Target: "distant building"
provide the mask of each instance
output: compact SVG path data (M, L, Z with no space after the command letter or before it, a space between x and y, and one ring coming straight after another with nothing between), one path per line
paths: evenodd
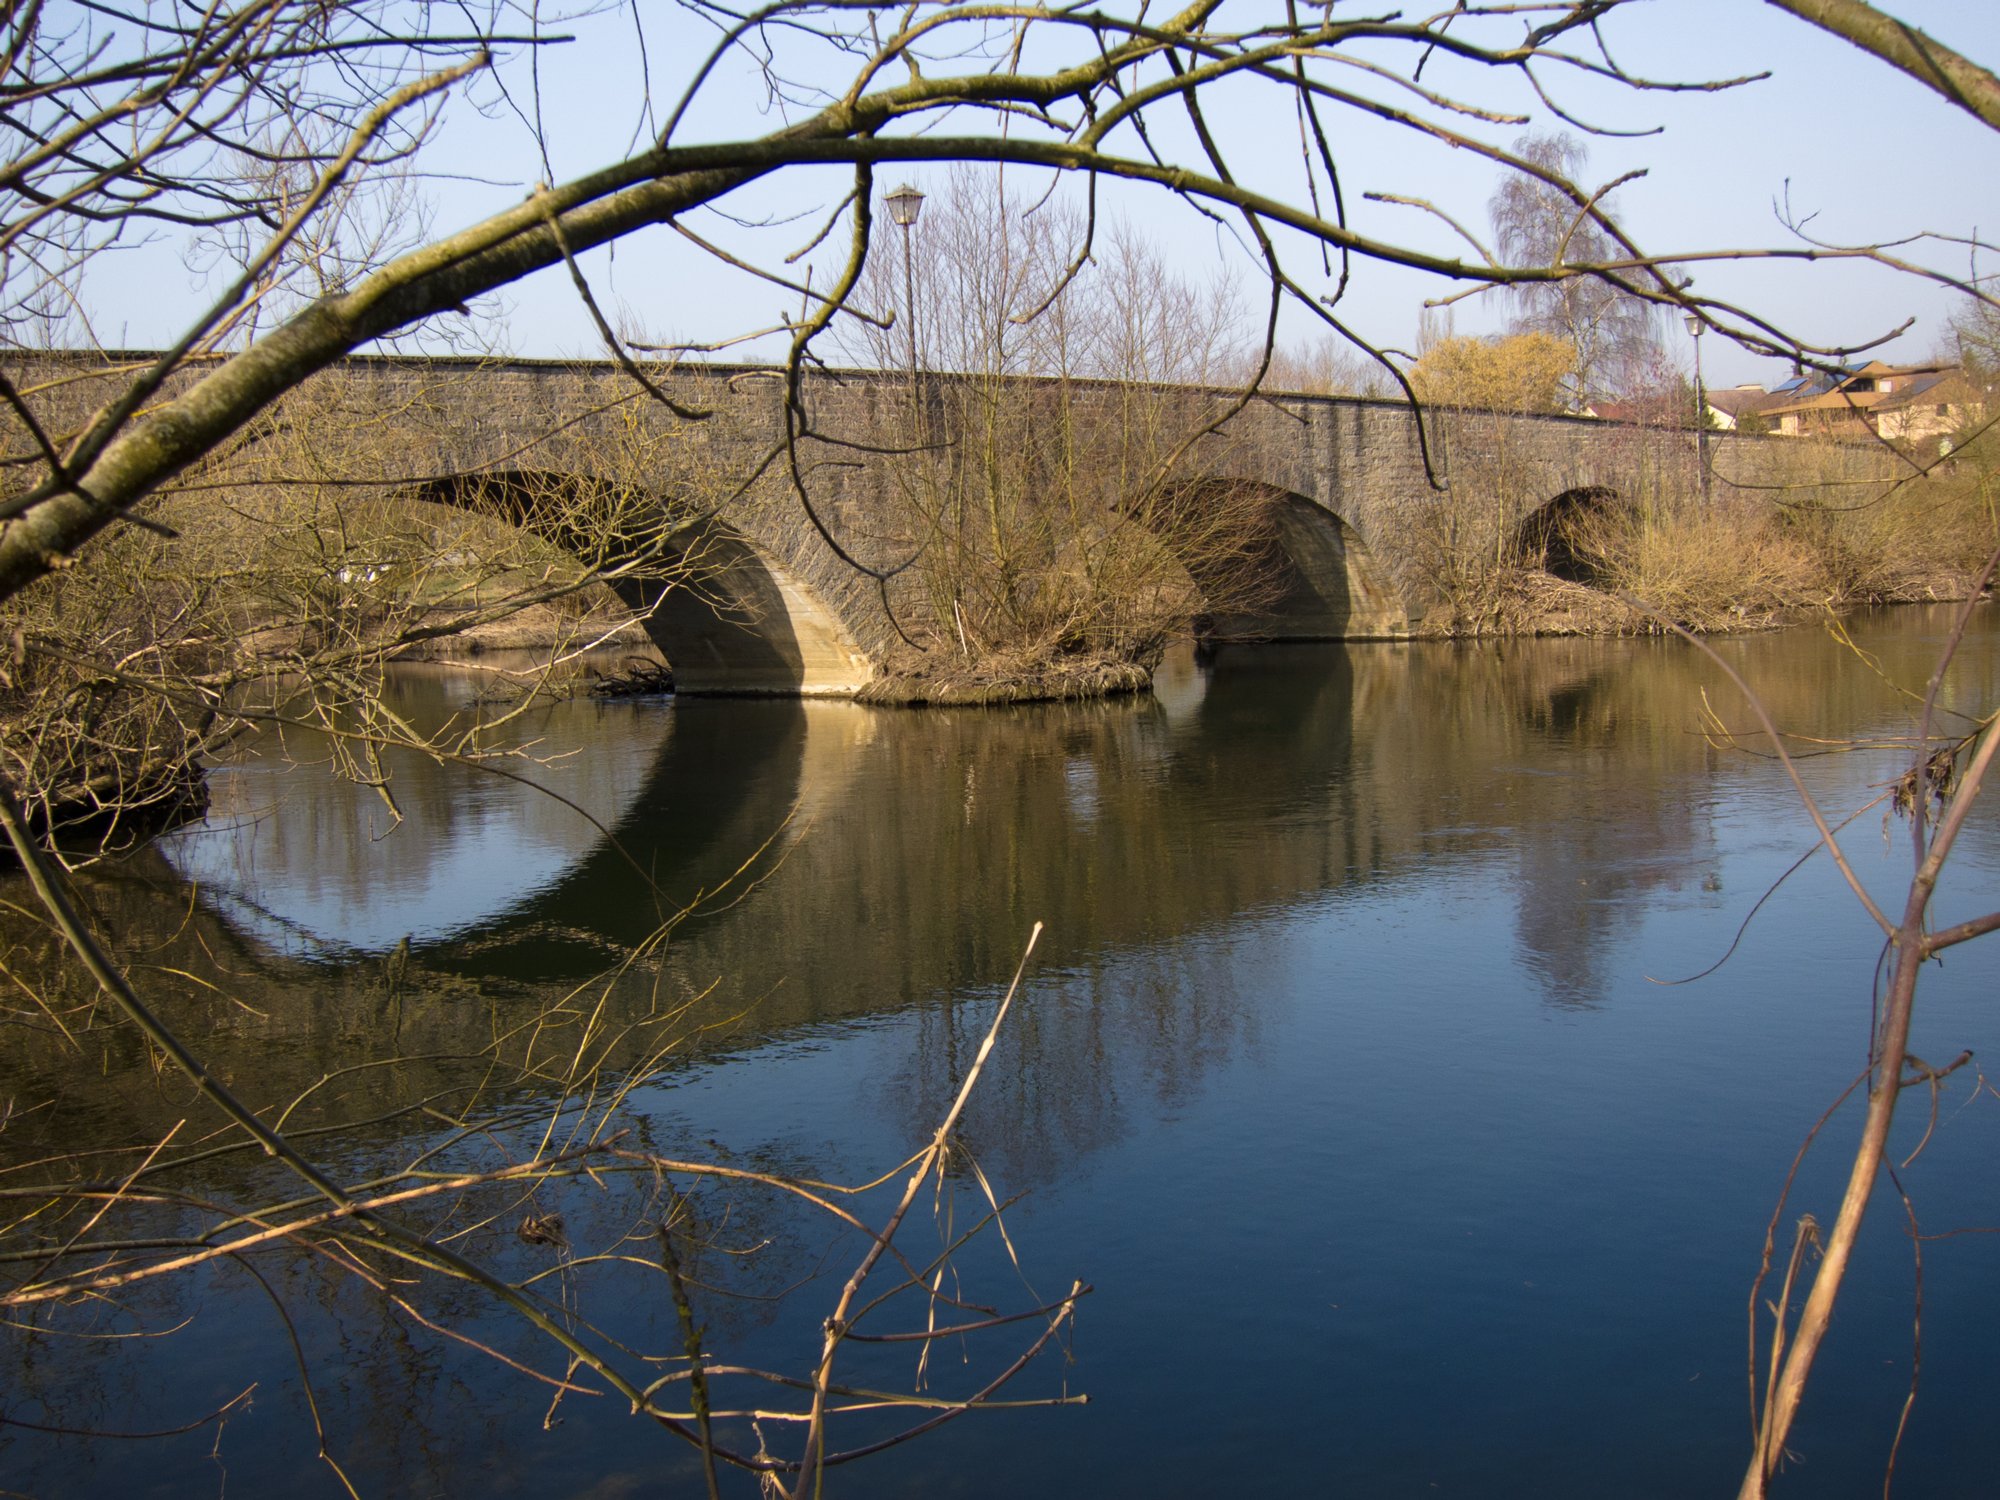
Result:
M1781 399L1765 389L1761 384L1749 383L1730 388L1706 390L1705 397L1710 426L1718 430L1736 431L1744 417L1758 413L1765 407Z
M1711 429L1861 441L1887 440L1911 446L1933 445L1979 420L1988 404L1988 395L1955 366L1944 364L1897 366L1874 360L1840 375L1801 370L1769 391L1754 383L1704 391L1706 415ZM1690 400L1684 392L1680 402L1613 400L1593 402L1583 409L1586 415L1613 422L1684 428L1691 425Z
M1759 411L1784 436L1813 436L1852 441L1886 439L1915 446L1934 442L1968 425L1984 411L1985 397L1956 367L1946 364L1895 366L1874 360L1816 392L1805 384Z
M1961 370L1945 369L1931 379L1909 381L1871 408L1878 436L1915 445L1947 438L1983 417L1986 407L1985 394L1968 381Z
M1788 401L1796 401L1823 394L1833 389L1845 376L1837 377L1822 371L1805 371L1796 369L1792 376L1772 389L1771 396Z
M1823 378L1817 390L1810 389L1810 377L1797 376L1773 392L1754 382L1726 388L1706 388L1703 393L1708 424L1712 430L1737 431L1745 417L1799 398L1801 391L1811 395L1831 387L1833 381ZM1583 414L1603 420L1652 426L1686 428L1692 426L1693 394L1683 387L1677 400L1666 390L1638 400L1605 400L1588 403ZM1752 422L1753 430L1771 430L1766 424Z
M1583 409L1583 415L1607 421L1627 423L1641 423L1657 415L1657 408L1626 400L1601 400L1588 403Z

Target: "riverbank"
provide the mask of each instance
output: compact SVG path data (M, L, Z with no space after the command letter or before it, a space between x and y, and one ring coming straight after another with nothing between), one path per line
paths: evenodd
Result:
M1040 662L1002 657L971 661L966 658L893 662L856 694L856 701L867 704L904 707L993 706L1022 703L1075 701L1116 697L1150 690L1154 663L1084 656Z
M1699 635L1722 635L1771 630L1860 608L1963 600L1978 580L1968 569L1942 569L1907 577L1899 587L1856 598L1816 597L1803 588L1663 602L1636 595L1644 610L1612 591L1534 568L1497 568L1454 600L1445 601L1413 623L1408 638L1419 640L1485 640L1527 638L1615 638L1661 634L1666 619ZM1156 660L1121 659L1101 654L1071 654L1052 659L1020 651L929 657L907 651L884 662L878 674L854 696L859 703L900 707L967 707L1105 699L1149 691ZM448 665L479 666L501 657L549 659L590 643L580 670L543 683L560 694L606 675L606 653L616 653L619 661L665 662L640 621L621 621L610 611L578 616L537 605L508 617L421 642L400 659ZM648 681L671 680L655 669Z
M1411 633L1416 639L1487 639L1525 637L1629 637L1664 633L1667 620L1696 635L1724 635L1781 628L1801 620L1871 607L1956 602L1971 596L1979 579L1970 568L1947 568L1909 576L1895 586L1849 595L1831 589L1821 594L1808 587L1691 596L1684 590L1627 593L1568 580L1540 570L1499 569L1460 599L1417 622Z

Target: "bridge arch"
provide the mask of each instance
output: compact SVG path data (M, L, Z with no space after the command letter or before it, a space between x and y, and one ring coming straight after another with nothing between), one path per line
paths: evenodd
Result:
M445 476L424 483L404 498L466 509L520 527L604 571L604 581L625 605L641 613L643 626L672 668L677 693L714 695L850 696L874 676L873 664L844 622L798 576L741 532L710 513L681 514L668 498L594 476L526 469Z
M1541 568L1553 576L1571 582L1595 586L1604 580L1594 557L1578 547L1578 526L1623 504L1622 498L1615 489L1600 484L1571 487L1528 513L1515 528L1512 540L1513 555L1526 565Z
M1202 548L1188 549L1188 570L1205 596L1222 602L1234 596L1249 601L1238 608L1225 604L1209 618L1207 633L1216 639L1327 640L1391 637L1407 633L1407 610L1391 576L1353 525L1312 499L1279 485L1255 479L1207 477L1176 486L1147 510L1152 525L1170 537L1184 515L1220 510L1247 533L1237 545L1204 555Z

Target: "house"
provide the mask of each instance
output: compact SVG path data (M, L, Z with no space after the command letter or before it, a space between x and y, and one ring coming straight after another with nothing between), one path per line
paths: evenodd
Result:
M1915 379L1899 386L1870 410L1880 437L1914 445L1944 439L1976 422L1985 412L1985 394L1967 380L1962 371L1947 368L1928 379Z
M1584 406L1582 414L1599 420L1635 424L1643 422L1656 413L1652 408L1633 401L1608 399L1589 402Z
M1766 405L1775 404L1777 398L1760 384L1748 383L1729 388L1705 390L1705 400L1709 426L1714 430L1737 431L1744 416L1756 414Z
M1807 385L1759 411L1780 435L1814 436L1853 441L1881 438L1911 444L1930 443L1966 425L1984 409L1984 395L1956 367L1941 363L1895 366L1876 359L1855 370L1828 388L1813 393Z
M1793 375L1772 389L1771 395L1789 400L1801 400L1828 392L1846 376L1837 377L1818 370L1806 371L1795 366ZM1848 369L1846 373L1853 375L1858 367Z
M1934 444L1980 419L1988 396L1957 367L1942 363L1896 366L1877 360L1839 374L1800 370L1770 391L1752 382L1703 392L1710 430L1768 432L1786 436L1813 436L1852 441L1888 440L1911 445ZM1655 426L1688 427L1691 401L1683 389L1679 402L1619 400L1591 402L1584 414L1606 420Z
M1747 383L1725 388L1704 388L1703 399L1708 429L1716 431L1738 431L1745 417L1829 388L1834 383L1827 377L1795 376L1776 391L1767 391L1761 384ZM1685 385L1676 390L1667 386L1645 398L1594 401L1584 408L1583 414L1604 420L1641 425L1686 428L1692 426L1694 397ZM1768 423L1752 422L1749 430L1769 431Z

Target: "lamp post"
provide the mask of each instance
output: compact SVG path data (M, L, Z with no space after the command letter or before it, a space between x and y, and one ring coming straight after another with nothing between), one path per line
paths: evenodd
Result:
M1687 313L1683 320L1694 344L1695 360L1695 419L1700 486L1704 508L1708 504L1710 497L1710 476L1708 460L1707 427L1707 410L1701 363L1701 337L1704 331L1704 322L1698 313Z
M908 322L909 367L914 411L918 402L918 362L913 283L911 231L918 218L925 195L906 182L887 195L886 202L892 221L903 230L905 285L905 303L904 314Z

